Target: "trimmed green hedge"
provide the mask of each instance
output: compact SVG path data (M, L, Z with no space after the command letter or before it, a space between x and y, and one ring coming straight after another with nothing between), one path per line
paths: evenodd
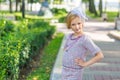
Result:
M4 36L11 32L14 32L14 27L15 25L10 21L6 21L8 20L1 19L0 22L0 37Z
M21 68L29 62L32 58L34 56L37 54L36 51L43 47L48 40L51 39L51 38L55 31L55 27L54 26L50 26L47 22L44 22L40 20L24 20L15 24L9 21L3 20L3 24L1 21L0 25L2 25L1 30L1 31L0 35L4 34L3 33L7 35L5 35L0 37L0 80L7 80L9 79L14 80L18 80L20 68ZM4 26L7 25L8 25L8 27ZM11 26L13 27L10 27Z
M62 33L57 33L51 41L50 41L48 45L46 45L42 52L42 54L40 56L40 62L38 63L40 63L39 67L34 70L28 75L26 80L49 80L50 79L50 75L52 71L53 66L55 62L56 57L58 53L62 40L64 36L64 34Z

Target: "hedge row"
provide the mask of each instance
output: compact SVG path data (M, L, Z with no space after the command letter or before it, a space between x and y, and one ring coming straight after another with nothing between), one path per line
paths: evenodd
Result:
M11 21L1 20L0 27L0 80L18 80L20 68L27 64L32 58L34 56L37 54L36 51L43 47L47 41L51 38L55 31L55 27L54 26L50 26L47 22L44 22L40 20L24 20L15 24L14 25Z

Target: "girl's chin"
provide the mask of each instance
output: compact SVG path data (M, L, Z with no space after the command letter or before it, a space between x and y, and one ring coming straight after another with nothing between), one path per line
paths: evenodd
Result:
M80 33L81 33L80 29L79 31L74 31L74 32L79 34Z

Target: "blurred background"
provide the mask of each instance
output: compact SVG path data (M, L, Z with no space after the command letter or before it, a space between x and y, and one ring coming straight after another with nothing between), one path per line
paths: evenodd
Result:
M93 39L100 47L103 51L105 57L102 62L100 62L97 64L91 67L87 68L84 74L84 80L120 80L120 54L119 56L120 50L120 0L0 0L0 80L50 80L50 76L52 80L58 80L60 79L61 65L61 57L56 57L62 44L62 42L64 35L70 31L66 29L65 20L65 18L68 12L74 8L78 6L82 7L88 18L88 21L86 21L85 30L88 34L90 34ZM59 60L56 65L57 65L57 71L55 68L54 64L56 60L56 58L60 59ZM109 35L107 34L111 31L112 31ZM56 75L51 77L52 74ZM55 77L55 79L52 79L52 77ZM112 37L110 36L114 36L114 38ZM89 55L88 60L90 57ZM54 71L55 70L55 74Z
M86 13L87 13L88 17L97 18L104 17L102 16L107 17L105 16L109 17L108 21L113 21L115 17L118 17L119 16L120 8L120 1L118 0L113 0L115 1L111 0L0 0L0 10L1 14L3 13L7 14L5 13L13 13L17 15L21 12L23 13L22 17L25 17L25 14L38 15L43 16L43 15L48 17L52 17L53 14L55 16L61 14L64 15L64 12L68 12L75 7L80 6L83 8ZM63 11L60 11L61 10ZM50 13L47 13L48 12ZM58 13L59 11L59 14Z

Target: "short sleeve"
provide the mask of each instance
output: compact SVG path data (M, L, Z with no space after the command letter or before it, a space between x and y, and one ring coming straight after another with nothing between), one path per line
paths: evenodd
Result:
M69 38L70 34L66 34L63 39L64 41L65 39L65 43L64 48L66 47L66 44Z
M92 55L95 55L96 53L101 51L101 50L93 41L89 36L86 36L83 44L86 49L89 50Z

